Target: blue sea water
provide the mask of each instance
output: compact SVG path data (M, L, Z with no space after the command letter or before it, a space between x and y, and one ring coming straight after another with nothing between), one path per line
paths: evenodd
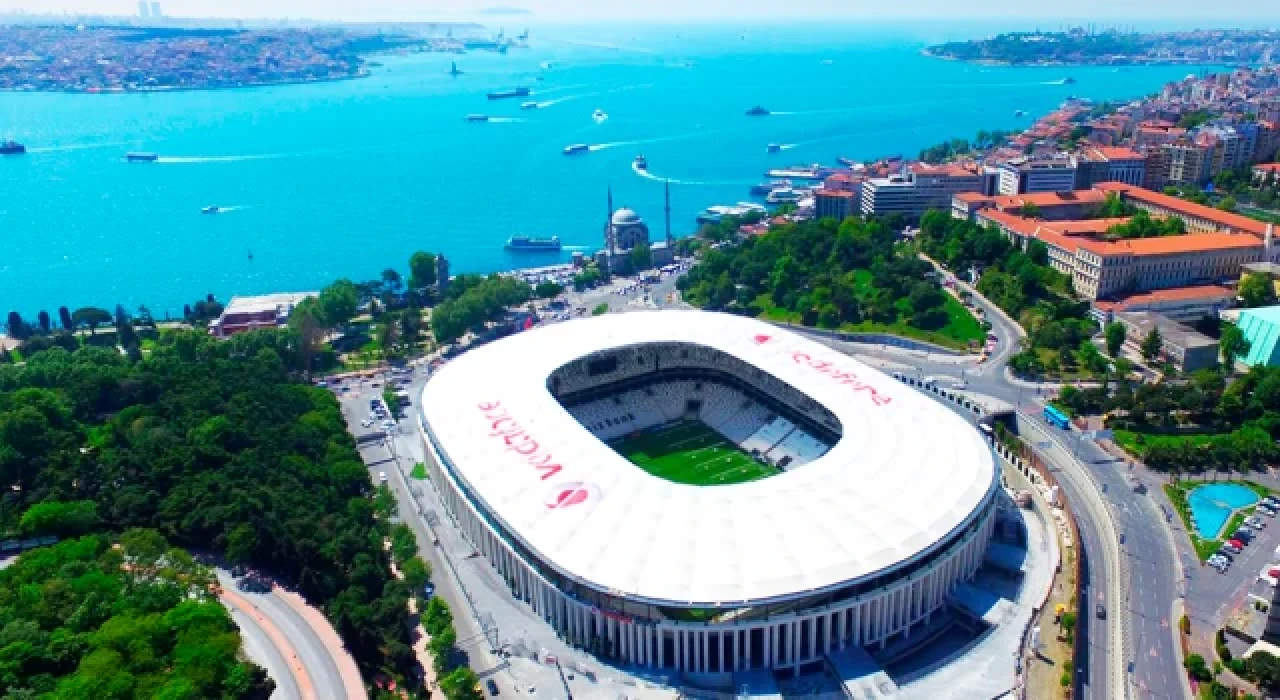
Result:
M1257 494L1251 489L1243 485L1230 483L1214 483L1195 487L1188 495L1188 504L1195 522L1196 530L1203 539L1216 539L1221 533L1222 528L1234 511L1252 505L1260 500Z
M610 187L617 205L635 208L661 234L664 178L670 178L675 234L692 233L695 214L711 204L739 202L769 167L916 152L925 145L986 129L1011 129L1027 123L1013 112L1045 113L1071 94L1098 99L1135 98L1187 73L1187 67L988 67L931 59L918 53L934 36L910 26L756 27L747 29L577 27L539 30L531 48L506 54L429 54L383 58L371 78L344 82L224 91L134 95L0 94L0 135L26 142L30 155L0 160L0 310L17 309L27 315L61 305L148 306L159 316L199 297L314 289L338 277L370 279L421 249L446 253L456 272L501 270L565 260L571 251L598 248ZM512 234L560 237L570 247L561 255L513 255L501 249ZM521 99L488 102L487 90L529 85L542 109L520 110ZM121 158L129 150L158 151L159 164L127 164ZM579 142L596 146L589 154L566 158L562 147ZM639 152L648 158L651 175L637 174L630 165ZM776 113L768 118L745 117L744 111L757 103ZM209 204L233 209L216 217L199 214ZM498 117L487 123L467 123L470 112ZM782 153L766 154L767 143L787 144ZM590 118L596 108L610 115L602 124ZM464 75L446 75L455 59Z

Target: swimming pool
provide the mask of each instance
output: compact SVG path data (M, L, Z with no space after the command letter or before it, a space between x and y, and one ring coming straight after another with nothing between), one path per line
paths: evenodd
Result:
M1189 492L1188 502L1197 532L1202 539L1216 539L1234 510L1246 507L1258 502L1260 498L1253 490L1243 485L1230 483L1214 483L1199 486Z

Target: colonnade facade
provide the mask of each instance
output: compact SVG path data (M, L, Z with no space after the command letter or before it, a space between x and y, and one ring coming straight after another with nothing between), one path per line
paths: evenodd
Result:
M995 499L990 495L962 535L928 565L885 585L828 605L768 617L712 624L646 619L600 608L562 591L525 560L467 498L425 429L421 432L426 446L431 483L460 531L509 584L513 595L537 612L566 642L622 664L692 673L713 673L768 669L796 669L848 646L884 645L897 635L909 636L913 627L930 621L957 583L970 579L981 565L995 524Z

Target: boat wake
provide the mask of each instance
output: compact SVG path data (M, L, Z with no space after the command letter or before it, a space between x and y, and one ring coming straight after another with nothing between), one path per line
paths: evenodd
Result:
M790 144L779 144L779 151L786 151L791 150L802 144L796 143Z
M192 164L225 163L276 159L285 157L281 154L260 154L256 155L224 156L160 156L155 162L161 164Z
M488 121L492 123L513 123L526 122L527 120L523 118L513 117L489 117Z
M68 145L62 146L44 147L28 148L26 152L34 154L49 153L66 152L95 149L109 147L117 147L126 145L130 142L103 142L105 143L81 144Z
M538 90L533 94L538 95L550 94L563 91L579 89L587 86L585 84L576 84L570 85L556 86Z
M674 185L695 186L737 186L751 184L744 181L718 181L684 180L664 177L654 174L647 169L641 168L633 163L632 168L633 173L643 178L658 182L669 183Z

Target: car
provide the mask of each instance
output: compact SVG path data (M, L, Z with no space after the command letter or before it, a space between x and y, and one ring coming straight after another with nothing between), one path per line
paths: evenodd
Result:
M1229 561L1233 561L1233 554L1225 549L1220 548L1215 554L1210 557L1210 561L1216 558L1221 558Z
M384 484L388 482L388 478L385 471L379 471L379 481Z
M1263 506L1257 506L1254 512L1258 512L1269 517L1275 517L1276 511L1270 508Z
M423 590L424 596L429 600L434 594L435 587L433 583L427 582L424 586Z
M371 419L366 419L361 422L361 426L364 428L368 428L372 426L373 422Z
M1098 619L1106 619L1106 610L1104 604L1100 602L1096 604L1096 615Z
M1242 550L1247 544L1237 539L1230 539L1227 543L1238 549Z
M1243 521L1247 524L1252 528L1257 529L1261 529L1265 528L1265 521L1260 518L1256 516L1252 516Z
M394 430L396 426L396 422L389 420L384 420L380 425L386 430Z
M379 400L377 399L371 399L370 402L370 408L373 409L377 409L379 405Z
M1231 560L1228 556L1222 553L1217 553L1208 559L1206 563L1212 566L1215 566L1229 564Z
M1221 549L1232 554L1238 554L1242 551L1240 548L1230 544L1231 543L1227 543L1222 545Z
M491 678L486 680L485 685L487 690L490 695L495 696L499 694L499 689L495 681Z

